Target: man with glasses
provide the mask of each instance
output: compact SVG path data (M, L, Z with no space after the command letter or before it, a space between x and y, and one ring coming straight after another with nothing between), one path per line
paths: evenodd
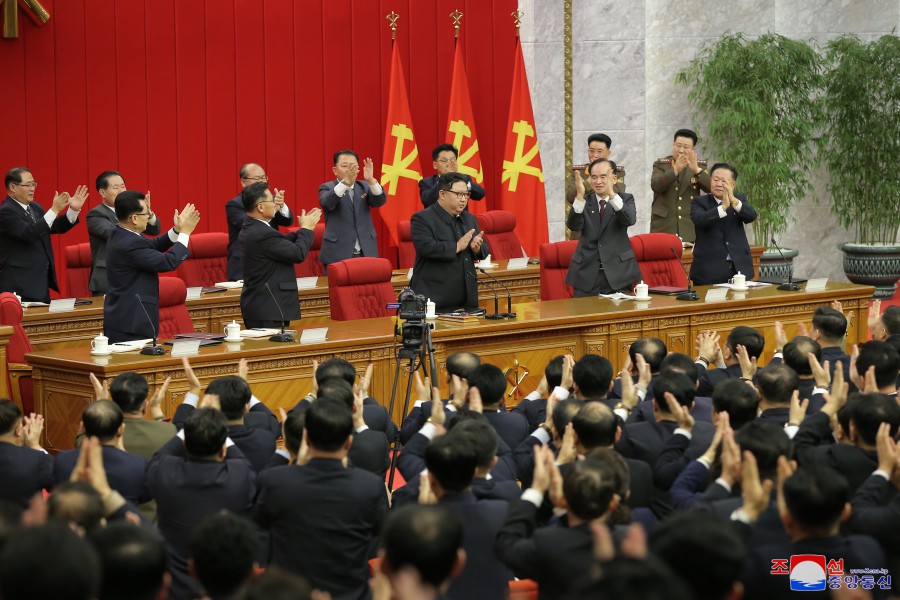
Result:
M435 303L437 312L451 312L458 309L472 310L478 308L478 294L475 261L484 258L489 252L489 247L478 227L476 217L466 210L469 198L468 180L461 174L450 172L440 175L438 200L428 208L417 212L411 217L411 237L416 251L416 255L410 287L418 294L422 294Z
M240 194L226 203L226 214L229 236L227 266L227 276L230 281L243 280L242 257L238 241L238 237L247 215L243 207ZM284 191L274 188L275 213L269 223L276 231L279 226L291 226L293 222L293 215L284 200ZM249 163L241 167L239 176L242 189L255 183L268 183L268 178L264 170L259 164Z
M151 214L145 195L136 191L123 191L116 197L115 206L119 224L107 239L107 260L108 290L104 302L104 332L111 343L157 337L159 325L159 273L175 270L188 256L189 236L197 226L200 216L192 204L187 204L180 213L176 210L174 214L174 225L168 232L156 238L147 238L142 235L146 230Z
M654 193L651 216L651 232L663 232L677 234L685 243L694 243L696 234L690 215L692 201L703 192L710 192L710 174L706 171L706 160L698 160L695 149L699 137L694 131L687 129L679 129L674 135L672 155L659 159L654 163L651 178L651 188Z
M420 197L423 205L426 209L438 201L439 189L439 177L445 173L458 173L458 149L451 144L440 144L432 152L433 166L437 174L419 181ZM465 179L470 195L470 200L481 201L485 195L485 189L473 180L469 175L460 174Z
M50 302L49 289L59 291L55 269L54 254L49 235L65 233L78 222L78 216L88 196L87 186L79 185L73 196L65 192L55 194L50 209L46 211L34 200L37 183L29 169L22 167L16 167L7 172L4 182L8 196L0 206L0 292L15 292L25 301Z
M122 192L126 191L125 183L120 173L111 170L102 172L96 179L96 187L101 199L101 204L89 211L87 215L87 225L91 250L91 271L89 283L89 288L94 296L101 296L106 293L108 287L106 267L106 251L107 241L110 235L118 226L119 222L115 212L115 199ZM160 232L160 225L157 217L150 208L150 195L149 190L146 195L146 201L150 215L144 234L156 237Z

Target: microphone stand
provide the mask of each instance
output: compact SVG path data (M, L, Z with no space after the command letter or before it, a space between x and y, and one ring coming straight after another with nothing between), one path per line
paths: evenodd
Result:
M276 298L271 290L269 283L265 282L265 287L279 311L281 318L281 332L270 337L268 341L277 342L295 342L294 337L289 333L285 333L285 321L283 312Z
M149 316L149 314L143 305L140 294L136 293L134 294L151 327L153 334L152 346L143 348L140 352L141 355L157 356L165 354L165 347L157 345L157 330L153 325L152 319Z
M688 288L686 291L675 296L675 299L681 301L696 301L700 300L699 296L692 287L692 283L686 270L680 258L674 248L670 248L670 250L677 260L685 275L688 283Z
M792 266L786 259L781 249L774 238L772 238L772 244L778 251L784 263L787 270L787 282L780 285L776 289L783 291L800 291L800 285L792 281Z
M506 313L499 313L499 298L495 287L486 281L483 282L475 275L466 270L465 273L476 280L476 284L485 282L492 291L494 296L494 303L495 313L492 315L485 315L485 319L494 320L504 319L508 317Z
M499 280L491 275L481 266L479 269L480 272L488 277L496 283L504 288L507 293L507 311L504 315L504 318L512 319L516 319L516 313L512 311L511 294L509 288Z

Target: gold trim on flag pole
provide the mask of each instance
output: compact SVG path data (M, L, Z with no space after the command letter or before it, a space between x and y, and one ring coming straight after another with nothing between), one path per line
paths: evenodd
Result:
M385 18L390 21L390 26L392 34L392 40L396 40L397 25L396 23L400 16L400 15L392 11Z
M449 15L453 20L453 25L455 30L454 37L457 38L459 37L460 29L460 21L464 14L457 9Z
M516 37L519 37L520 30L522 18L525 14L525 13L517 9L517 10L510 14L513 17L516 29Z
M563 0L564 32L563 36L564 48L564 154L565 188L567 191L573 183L574 176L568 166L573 164L573 55L572 26L572 0ZM567 202L563 202L564 212L564 223L571 205ZM570 230L566 229L566 239L570 238Z

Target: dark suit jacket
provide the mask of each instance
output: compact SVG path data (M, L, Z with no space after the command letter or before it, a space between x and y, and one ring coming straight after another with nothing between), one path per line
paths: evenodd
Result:
M439 195L439 175L432 176L419 181L419 187L420 197L424 208L427 208L436 203L437 203ZM464 174L459 174L467 180L470 190L470 200L479 201L485 197L485 190L468 175Z
M353 201L346 194L339 198L334 191L338 180L321 184L318 189L320 205L323 211L325 220L325 230L319 260L325 265L351 258L354 253L354 242L358 239L363 256L378 257L377 237L371 214L371 208L383 206L387 200L387 193L383 189L381 195L372 194L369 185L366 181L355 181L353 189Z
M790 411L790 407L778 407L774 408L770 408L762 411L757 418L763 421L771 421L783 427L789 422Z
M641 460L654 467L668 440L672 437L677 424L671 421L646 422L627 424L617 445L616 449L624 456ZM714 432L714 428L710 423L696 422L692 432L692 437L688 445L688 454L690 458L695 458L705 452L711 442Z
M386 408L377 403L374 399L368 398L365 402L363 408L363 419L366 425L371 429L384 433L390 442L397 436L397 427L388 414ZM288 413L288 416L296 410L303 411L307 410L310 404L306 398L302 398ZM370 399L373 403L367 403Z
M512 448L516 447L530 435L531 430L529 429L527 420L523 415L516 413L510 413L502 410L498 412L494 411L485 411L484 415L500 437L506 444Z
M566 223L568 229L581 232L576 250L572 257L566 277L565 283L585 292L599 291L597 287L597 279L601 263L610 286L615 290L630 290L631 286L642 278L634 252L629 239L627 228L636 223L636 210L634 197L627 193L619 194L623 202L622 210L616 211L608 204L601 220L599 204L596 194L592 192L585 196L585 206L581 214L570 210Z
M698 375L699 385L697 391L697 396L711 397L715 385L720 382L730 378L740 378L742 373L739 365L735 364L724 368L719 368L707 369L698 364Z
M508 503L516 500L521 496L522 490L515 480L499 480L495 478L476 477L472 480L471 491L475 498L482 500L501 500ZM421 473L413 477L405 485L393 491L391 499L391 507L394 509L405 504L414 504L418 502L421 482Z
M627 422L656 421L653 411L653 405L652 388L643 401L639 402L629 416ZM695 397L691 412L692 417L697 421L703 421L708 423L712 423L712 413L713 409L711 397Z
M174 271L189 255L188 249L180 243L173 243L168 236L168 232L156 238L147 238L119 226L110 235L107 242L107 270L109 290L104 300L104 330L111 343L129 340L153 338L159 327L159 272ZM138 304L135 294L139 294L144 308L150 316L151 324Z
M455 218L439 204L435 204L412 215L410 224L412 241L416 250L416 255L410 287L418 294L424 295L435 303L437 312L447 312L462 307L470 309L478 306L478 283L474 261L486 257L490 252L488 243L484 241L477 256L469 247L457 254L456 245L459 238L454 224ZM474 228L476 236L480 231L475 216L464 211L458 217L461 222L462 234Z
M900 525L900 495L897 490L890 482L880 475L870 475L856 491L851 500L852 512L848 524L849 530L855 533L870 535L876 538L882 545L886 551L894 556L900 555L900 537L896 536Z
M91 270L89 284L89 290L94 293L103 294L107 292L108 286L106 255L107 241L112 232L118 228L118 221L114 210L105 205L101 201L101 204L88 211L86 219L91 250ZM144 234L157 237L160 233L160 223L158 217L155 224L148 223Z
M383 480L369 472L355 468L344 468L338 460L314 458L304 467L288 466L268 469L260 474L260 490L255 510L256 518L261 527L271 532L272 544L271 563L306 577L314 588L330 592L333 600L369 598L367 562L382 521L387 514L388 504Z
M63 233L73 228L75 224L69 222L65 212L57 216L50 228L44 219L45 210L37 203L33 201L30 206L35 218L35 223L16 201L8 196L0 206L0 292L16 292L26 301L50 302L49 289L59 291L55 269L54 253L49 235Z
M399 434L399 438L402 444L407 444L410 438L421 429L431 415L432 409L432 405L431 401L421 401L421 404L414 405L402 422ZM448 400L443 400L445 416L445 426L449 425L450 421L454 418L456 413L447 409L446 407Z
M430 440L425 435L416 432L404 446L397 459L397 468L407 481L418 475L425 469L424 452ZM491 471L491 476L500 481L516 481L517 466L511 449L502 439L498 439L497 463Z
M243 258L243 275L244 283L241 294L241 311L244 321L277 321L282 319L272 294L283 312L285 322L300 319L301 313L294 265L305 260L313 241L313 231L306 229L301 229L286 235L252 217L247 217L238 239ZM271 293L265 287L268 282Z
M243 280L242 254L238 239L241 230L247 215L244 209L240 194L226 203L225 208L229 234L227 262L227 276L230 281ZM293 226L293 215L285 217L281 212L276 211L275 215L270 224L277 232L279 226Z
M828 416L820 411L806 416L793 439L795 457L800 465L824 464L836 470L846 477L852 492L856 491L878 467L877 453L873 451L865 451L855 446L841 443L833 443L832 433Z
M522 414L526 419L529 425L529 431L533 431L538 428L540 424L546 422L546 412L547 398L540 398L532 400L524 399L509 412Z
M636 459L626 458L629 468L630 493L627 503L630 508L650 507L652 503L654 494L653 477L653 473L649 465L642 461Z
M102 449L103 465L111 488L119 492L127 501L138 504L148 501L150 497L145 485L145 476L147 461L144 457L126 452L114 447L104 445ZM54 463L54 479L57 484L68 481L77 461L81 449L74 449L58 453Z
M276 449L276 435L266 428L258 429L248 425L245 418L245 425L229 425L229 431L228 435L257 472L261 471L269 462ZM190 404L182 403L176 409L172 422L179 430L183 429L185 421L197 409Z
M44 489L51 490L54 484L53 471L53 458L47 453L21 446L0 442L0 479L3 483L0 487L0 499L7 500L26 508L33 495Z
M718 211L718 204L712 193L696 197L691 205L691 218L695 226L696 234L690 277L695 285L707 285L726 282L733 275L726 262L726 257L730 256L736 269L751 280L755 275L749 245L744 228L745 224L753 222L756 218L756 212L743 195L735 194L742 204L740 214L730 206L725 217L720 218Z

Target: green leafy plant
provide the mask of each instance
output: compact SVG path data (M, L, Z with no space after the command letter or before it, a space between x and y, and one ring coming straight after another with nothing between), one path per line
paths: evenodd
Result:
M771 33L752 40L737 33L727 34L703 47L687 67L678 74L677 81L690 88L689 97L698 113L706 115L709 120L707 141L717 159L733 164L740 174L736 190L745 194L759 216L752 225L757 243L768 244L773 237L785 231L791 204L813 188L808 175L817 162L814 146L814 137L821 121L821 108L817 98L821 83L821 61L817 52L807 43Z
M830 174L829 190L834 198L831 210L841 225L856 232L856 240L861 243L894 243L900 226L900 37L888 35L867 43L849 35L830 40L825 49L826 72L824 76L823 104L826 122L823 135L820 139L820 153Z

